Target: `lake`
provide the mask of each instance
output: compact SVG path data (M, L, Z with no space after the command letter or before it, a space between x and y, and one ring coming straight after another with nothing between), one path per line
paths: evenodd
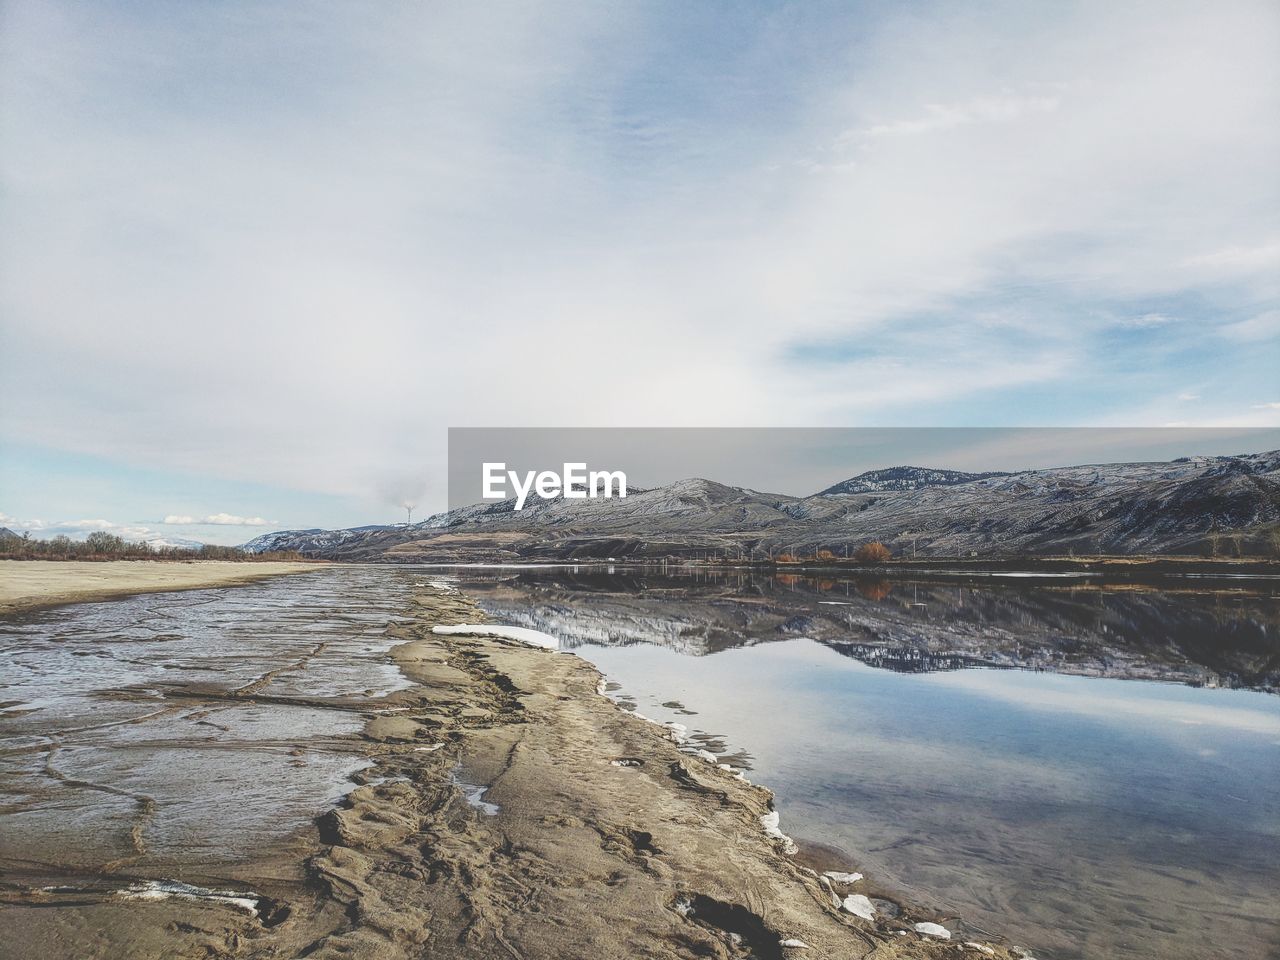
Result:
M724 571L557 569L448 571L496 620L545 631L604 670L619 703L655 719L684 723L706 748L750 769L748 776L776 791L783 829L863 873L887 910L896 897L927 905L973 934L1002 935L1042 957L1273 957L1280 948L1280 607L1274 584L1222 592L1104 588L1089 582L921 582Z

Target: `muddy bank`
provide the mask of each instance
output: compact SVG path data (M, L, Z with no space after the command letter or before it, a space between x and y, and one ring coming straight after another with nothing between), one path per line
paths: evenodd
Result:
M415 601L416 620L389 628L402 643L391 652L413 687L392 694L361 734L373 766L359 774L364 783L312 827L213 877L193 863L178 876L141 876L125 870L103 871L89 883L6 886L4 894L5 957L467 957L854 957L1019 956L1000 946L969 946L941 940L949 918L891 912L865 880L821 878L818 871L852 869L823 860L820 849L793 857L765 790L683 749L674 732L620 710L599 692L599 673L579 658L495 638L432 634L432 627L484 619L468 598L428 588Z
M323 561L279 562L124 560L97 562L76 561L0 560L0 615L62 604L101 600L134 594L233 585L269 577L315 570Z

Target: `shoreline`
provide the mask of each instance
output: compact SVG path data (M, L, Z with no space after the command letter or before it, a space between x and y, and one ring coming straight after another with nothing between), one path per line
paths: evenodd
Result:
M468 596L456 590L431 586L417 596L415 622L403 629L414 636L390 652L414 686L405 699L473 687L452 715L433 710L371 721L364 735L382 745L373 782L354 790L319 822L331 852L311 865L335 890L350 886L360 892L345 907L363 911L366 900L390 902L389 889L372 896L355 881L372 882L403 847L404 814L422 774L434 772L455 795L433 800L427 835L458 828L460 811L467 822L463 837L442 838L426 872L457 881L455 895L474 907L477 887L484 891L486 934L476 938L474 919L444 918L434 907L441 894L427 896L435 921L462 925L451 947L431 936L432 957L561 956L688 956L688 949L706 956L934 958L965 953L1018 960L1031 954L993 943L968 941L895 895L833 860L834 850L783 833L771 791L693 745L679 729L624 708L605 694L606 677L587 660L547 648L510 627L484 628L485 616ZM563 855L543 860L543 889L525 890L526 895L554 897L556 910L542 906L526 931L508 931L529 921L494 900L476 868L492 866L501 853L483 841L490 823L508 848L557 850ZM610 873L608 887L641 886L625 919L612 909L592 917L593 929L546 939L542 927L571 928L587 905L564 887L558 867ZM373 946L350 930L338 951ZM891 903L898 913L864 915L872 900ZM547 807L549 795L570 806Z
M363 710L364 728L348 740L370 761L341 800L307 827L258 850L251 860L220 868L191 863L175 875L157 864L102 869L88 886L8 889L2 899L16 936L0 955L56 957L315 957L441 958L684 957L871 957L882 960L970 955L1016 960L1030 955L996 943L967 941L944 916L924 912L859 877L818 843L792 843L769 792L686 743L679 730L627 711L605 694L602 672L579 657L476 631L437 633L435 628L486 621L472 599L455 590L426 585L411 600L411 621L389 623L390 657L412 685ZM901 911L868 913L881 896Z
M1217 559L1158 557L1105 557L1075 558L1061 557L997 559L897 559L871 565L841 560L782 562L760 560L616 558L602 559L594 556L567 560L516 560L430 561L398 558L372 559L364 562L391 566L442 569L546 570L569 569L612 569L675 570L748 573L756 575L830 576L890 580L897 578L945 583L993 585L1020 582L1044 586L1178 590L1221 590L1269 587L1280 581L1280 561L1263 559Z
M309 572L327 565L327 561L138 560L98 561L0 560L0 616L82 602L94 602L141 594L238 585L272 577Z

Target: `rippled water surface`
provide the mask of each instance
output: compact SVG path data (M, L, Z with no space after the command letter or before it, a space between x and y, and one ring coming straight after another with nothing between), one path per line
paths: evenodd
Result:
M614 696L652 717L684 723L709 749L751 764L750 777L775 789L786 832L827 845L881 888L963 921L960 930L1006 934L1043 958L1273 958L1280 949L1280 622L1273 586L1222 593L1099 589L1096 585L969 585L618 570L612 575L575 571L454 572L496 620L547 631L602 668L619 687Z
M345 737L363 728L362 711L378 710L378 699L406 684L388 656L387 626L403 615L416 578L393 568L333 568L236 587L143 595L111 602L72 605L0 620L0 861L10 869L49 874L114 865L208 864L234 859L305 824L351 786L348 776L364 764Z

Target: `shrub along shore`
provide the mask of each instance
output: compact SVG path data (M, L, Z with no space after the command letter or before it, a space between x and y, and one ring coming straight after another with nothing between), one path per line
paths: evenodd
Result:
M73 540L63 534L47 540L32 538L29 534L19 535L7 530L0 533L0 559L100 561L121 560L215 560L250 561L293 561L303 559L297 551L248 552L239 547L203 544L197 547L161 546L146 542L131 542L117 535L102 531L91 532L84 541Z

